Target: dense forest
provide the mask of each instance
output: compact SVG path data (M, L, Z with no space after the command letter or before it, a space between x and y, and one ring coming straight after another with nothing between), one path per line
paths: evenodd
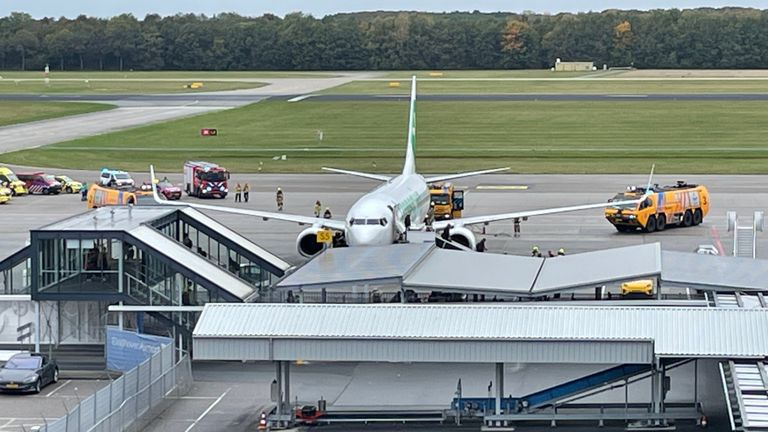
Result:
M279 16L244 17L230 12L210 17L189 14L164 17L149 14L142 19L126 14L107 19L87 17L34 19L27 14L15 13L0 19L0 70L41 70L46 63L54 70L347 70L370 69L471 69L542 68L551 66L555 58L572 61L586 60L611 66L632 66L643 68L768 68L768 10L730 8L717 9L632 11L608 10L602 12L550 14L374 12L330 15L320 19L299 13Z

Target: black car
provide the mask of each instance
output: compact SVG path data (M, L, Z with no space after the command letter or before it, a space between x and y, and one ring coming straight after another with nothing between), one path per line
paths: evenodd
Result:
M49 359L46 355L38 353L21 353L11 357L0 370L0 391L9 392L30 392L39 393L45 385L58 382L59 371L56 362Z

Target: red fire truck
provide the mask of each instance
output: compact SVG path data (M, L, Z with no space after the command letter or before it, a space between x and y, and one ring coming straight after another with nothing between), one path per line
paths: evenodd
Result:
M230 176L229 172L224 168L212 163L201 161L187 161L184 165L184 180L186 193L190 196L201 197L207 197L226 198L228 191L228 186L227 182Z

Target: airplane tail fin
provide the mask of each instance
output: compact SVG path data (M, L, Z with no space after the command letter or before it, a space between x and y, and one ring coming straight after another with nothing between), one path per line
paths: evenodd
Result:
M415 105L416 97L416 77L413 75L411 85L411 92L409 118L407 144L406 156L403 169L403 175L413 174L416 172L415 159L416 121Z

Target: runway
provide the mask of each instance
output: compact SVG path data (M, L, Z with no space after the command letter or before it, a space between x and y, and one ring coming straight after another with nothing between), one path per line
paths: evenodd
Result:
M473 227L479 238L486 237L490 252L527 255L534 244L544 251L566 248L567 254L655 242L661 242L663 250L692 251L700 244L720 243L727 253L732 247L732 233L727 232L726 210L735 210L746 221L751 221L753 211L768 209L768 195L764 192L767 176L661 175L654 178L658 184L670 184L682 180L704 184L710 189L712 207L702 226L666 230L651 234L619 234L604 218L600 210L535 217L523 223L520 238L512 237L512 222L500 222L489 225L483 235L481 226ZM606 201L629 185L643 185L648 181L645 175L511 175L482 176L457 181L456 185L467 190L465 216L487 215L518 210L546 208ZM230 185L248 182L251 187L251 200L237 207L275 211L274 192L279 185L286 193L286 212L311 216L315 199L330 208L336 218L343 218L347 210L360 196L378 185L375 181L334 174L283 175L277 174L242 174L233 173ZM0 207L3 222L0 226L0 260L21 247L29 237L29 230L87 210L77 195L21 197ZM210 215L241 234L292 263L299 264L305 261L296 251L295 238L303 228L291 223L271 221L212 211ZM76 179L91 182L96 179L96 171L88 172L61 170ZM768 257L768 234L758 233L758 256ZM225 200L204 200L206 204L236 206L231 195ZM170 180L178 184L182 181L181 173L166 173ZM149 177L147 173L133 175L138 182L147 181ZM182 201L202 202L185 196ZM525 190L517 188L497 188L527 186Z

